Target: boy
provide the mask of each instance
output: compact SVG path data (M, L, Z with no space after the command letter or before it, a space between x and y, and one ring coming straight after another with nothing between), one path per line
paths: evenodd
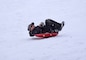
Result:
M30 24L28 27L29 34L30 36L34 36L35 34L46 33L53 33L53 32L57 33L62 30L62 29L64 25L64 21L61 22L63 23L59 23L51 19L46 19L45 22L45 26L43 22L42 21L40 25L35 27L34 24L35 23Z

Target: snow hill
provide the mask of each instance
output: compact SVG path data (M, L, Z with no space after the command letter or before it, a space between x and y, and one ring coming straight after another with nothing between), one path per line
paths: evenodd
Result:
M86 0L0 0L0 60L86 60ZM60 22L65 21L65 26L61 32L60 32L58 36L50 38L42 39L34 37L30 37L28 34L27 27L31 22L35 22L35 25L37 25L42 21L44 22L46 18L50 18L55 20L56 21Z

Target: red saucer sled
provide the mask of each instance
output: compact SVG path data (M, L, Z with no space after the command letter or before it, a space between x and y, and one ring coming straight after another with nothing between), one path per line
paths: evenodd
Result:
M56 36L59 34L57 33L42 33L40 34L35 34L36 37L46 38Z

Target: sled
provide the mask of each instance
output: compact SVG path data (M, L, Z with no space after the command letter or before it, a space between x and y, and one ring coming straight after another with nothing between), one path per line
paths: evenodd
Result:
M46 38L51 37L57 36L59 34L57 33L43 33L39 34L35 34L36 37Z

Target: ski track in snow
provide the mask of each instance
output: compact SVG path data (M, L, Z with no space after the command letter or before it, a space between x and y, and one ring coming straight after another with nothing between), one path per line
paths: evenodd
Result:
M86 29L85 25L86 19L86 0L52 0L18 0L1 0L0 3L0 60L86 60ZM44 38L30 37L28 34L27 27L31 22L35 22L35 25L37 25L42 21L44 22L46 18L50 18L55 20L56 21L60 22L65 21L65 25L63 29L59 34L58 36L49 38Z

